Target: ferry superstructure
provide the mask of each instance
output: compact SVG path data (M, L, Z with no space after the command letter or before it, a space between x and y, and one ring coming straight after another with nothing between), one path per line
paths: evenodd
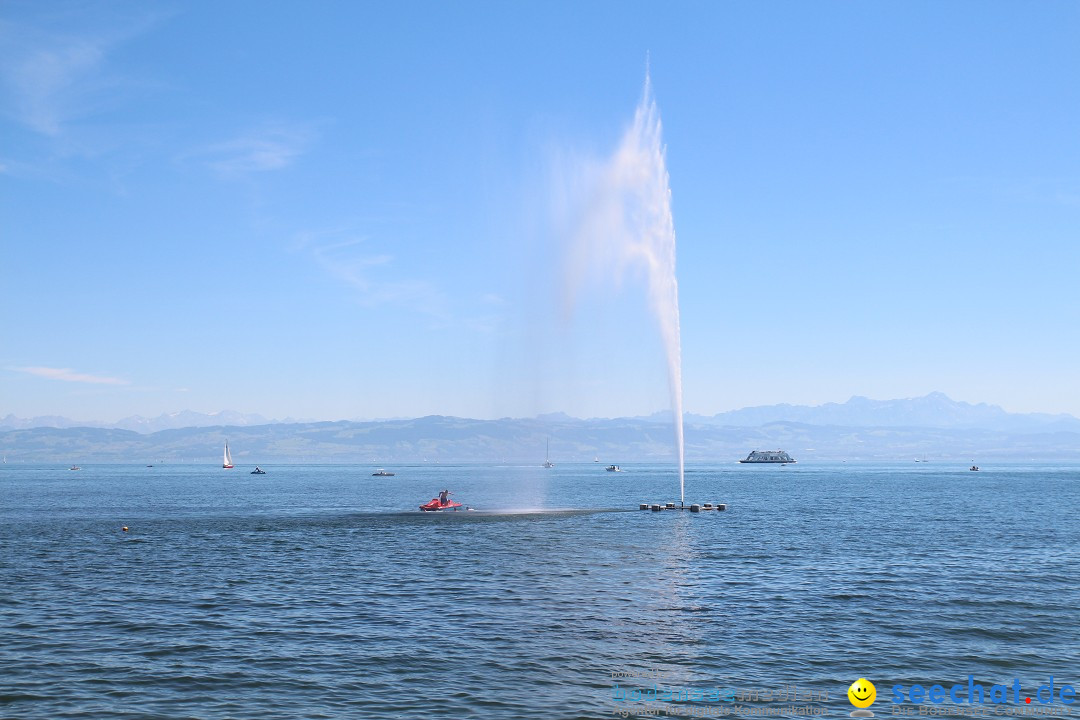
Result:
M741 463L769 463L792 464L797 462L792 458L784 450L777 450L775 451L752 451L745 459L738 461Z

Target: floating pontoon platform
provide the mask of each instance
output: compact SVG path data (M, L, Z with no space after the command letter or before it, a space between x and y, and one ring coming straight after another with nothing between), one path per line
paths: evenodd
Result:
M664 504L654 503L641 503L638 509L643 511L648 510L655 512L667 510L687 510L691 512L727 511L727 504L721 504L706 503L700 504L691 504L668 502Z

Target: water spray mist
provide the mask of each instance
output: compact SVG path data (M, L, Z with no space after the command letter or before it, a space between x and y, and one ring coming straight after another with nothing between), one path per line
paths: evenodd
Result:
M677 451L681 502L685 502L683 412L680 320L676 271L676 243L671 205L671 196L660 117L647 72L641 100L635 112L634 120L613 156L594 170L581 196L583 205L577 212L570 267L577 283L570 283L574 291L589 267L609 267L618 278L631 270L644 272L650 306L657 321L666 354L668 377Z

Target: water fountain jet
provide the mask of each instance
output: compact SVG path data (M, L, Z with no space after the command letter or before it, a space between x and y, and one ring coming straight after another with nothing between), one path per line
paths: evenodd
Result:
M576 214L576 229L571 250L572 293L584 281L587 268L601 267L612 270L619 279L630 270L644 270L649 304L658 325L666 356L671 407L673 415L680 490L680 504L685 504L683 408L680 320L676 271L676 247L669 178L666 166L660 117L647 71L641 99L635 112L634 120L612 157L596 169L585 189L583 205Z

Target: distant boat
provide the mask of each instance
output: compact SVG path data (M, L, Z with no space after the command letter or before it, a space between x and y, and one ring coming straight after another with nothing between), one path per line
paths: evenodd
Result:
M612 464L614 465L607 466L604 470L611 472L621 472L621 468L617 465Z
M76 471L81 470L81 467L76 465L74 465L69 468L69 469L73 471Z
M777 463L784 464L793 463L797 462L784 451L778 450L776 451L752 451L745 460L740 460L739 463Z
M234 467L233 462L227 440L226 439L224 448L223 469L230 469Z
M981 469L976 465L972 465L969 469L969 471L978 471Z
M392 472L388 472L381 468L379 468L376 472L372 473L372 476L377 477L391 477L396 474Z
M254 470L249 473L251 474L266 474L258 465Z
M598 456L595 456L594 459L594 463L598 463L599 461Z
M548 440L546 445L545 460L543 464L543 468L553 468L554 464L550 462L549 455L549 449L550 441Z

